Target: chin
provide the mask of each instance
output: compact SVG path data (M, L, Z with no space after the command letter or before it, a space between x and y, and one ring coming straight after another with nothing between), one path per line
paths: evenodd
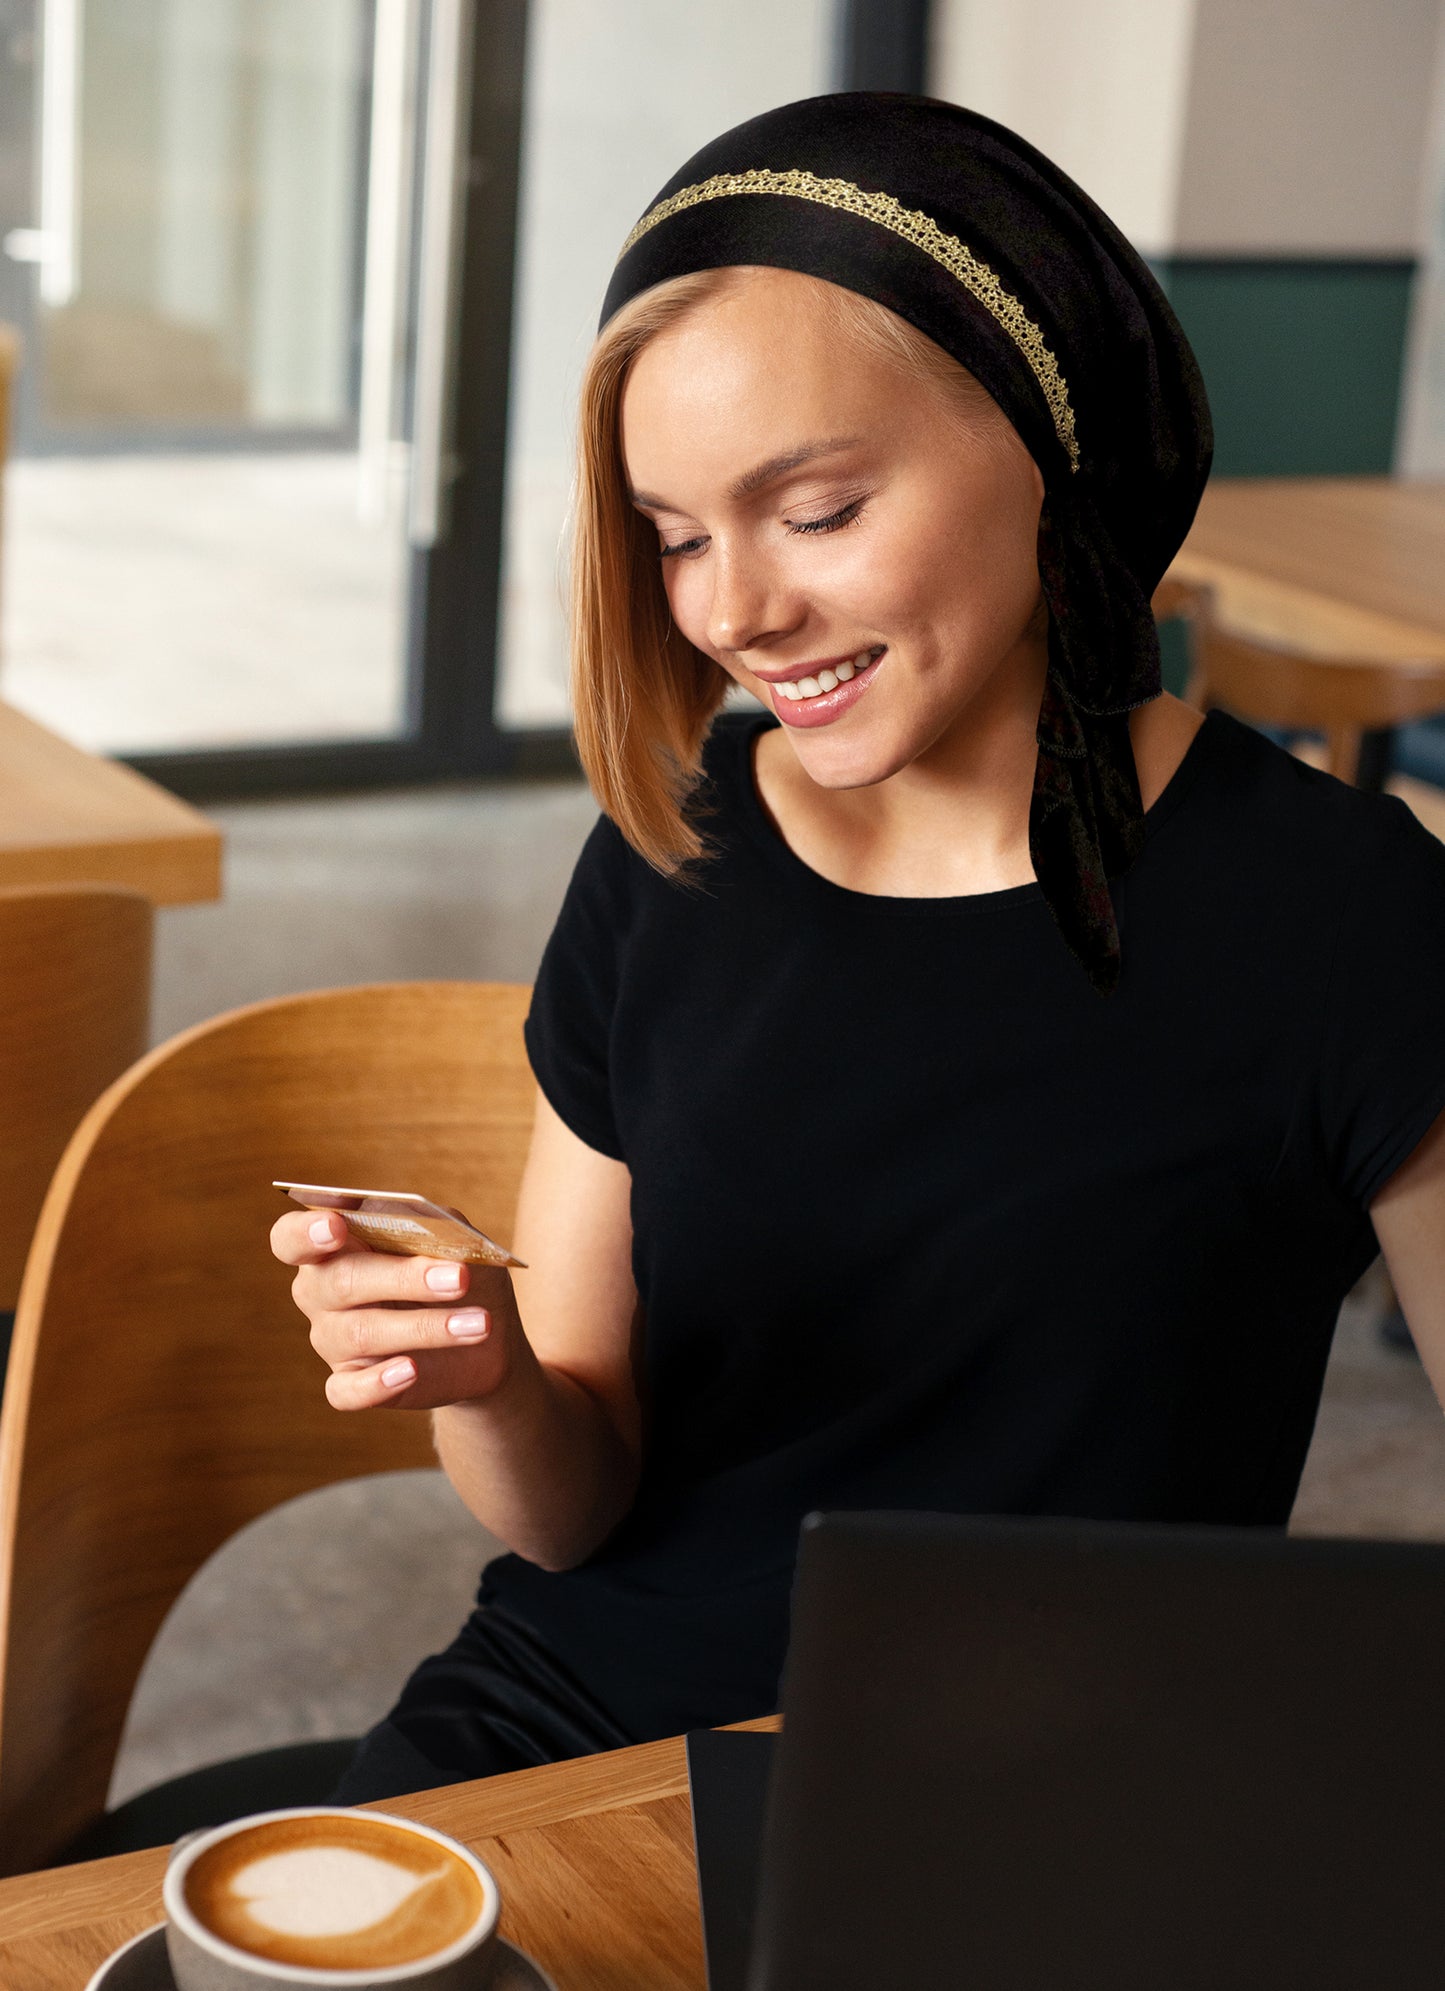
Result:
M858 728L850 738L839 728L829 727L806 732L788 731L788 737L801 766L815 784L829 790L847 790L871 786L886 780L904 768L923 750L924 742L911 745L884 737L881 729Z

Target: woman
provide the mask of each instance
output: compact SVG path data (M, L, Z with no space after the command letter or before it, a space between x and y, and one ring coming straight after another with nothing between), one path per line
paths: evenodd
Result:
M730 132L690 161L643 218L618 262L583 393L574 619L578 741L605 814L584 851L540 972L526 1036L541 1095L516 1230L521 1275L368 1255L333 1217L286 1216L275 1229L339 1410L433 1408L440 1457L466 1503L514 1552L486 1570L477 1612L362 1746L341 1795L359 1800L759 1713L776 1704L797 1525L810 1508L891 1506L1282 1526L1304 1461L1338 1302L1381 1245L1436 1383L1445 1361L1445 854L1398 801L1355 794L1220 713L1204 718L1161 692L1150 594L1188 528L1209 464L1208 410L1188 346L1146 268L1092 202L1027 145L980 117L925 100L857 95L795 104ZM734 682L768 708L713 717Z

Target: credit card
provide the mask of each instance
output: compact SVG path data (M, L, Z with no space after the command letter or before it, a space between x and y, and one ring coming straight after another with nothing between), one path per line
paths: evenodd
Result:
M470 1222L460 1211L417 1194L276 1181L273 1185L307 1209L341 1212L352 1232L375 1250L394 1255L421 1255L488 1265L526 1267L524 1263Z

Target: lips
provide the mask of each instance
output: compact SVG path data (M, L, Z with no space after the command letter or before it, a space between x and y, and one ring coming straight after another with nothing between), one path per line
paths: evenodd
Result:
M860 663L857 656L814 676L769 684L770 702L779 719L789 727L805 729L828 724L850 708L864 695L876 676L887 650L880 647L858 654L867 661ZM833 678L832 688L825 688L818 680L826 675ZM810 692L803 689L807 684L818 688Z

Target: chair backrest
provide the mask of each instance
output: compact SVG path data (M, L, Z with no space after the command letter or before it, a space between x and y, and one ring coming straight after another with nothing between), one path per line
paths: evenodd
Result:
M1166 576L1158 585L1152 599L1152 608L1157 621L1176 619L1194 620L1207 611L1211 600L1211 591L1206 584Z
M153 915L150 902L139 894L114 887L79 885L0 889L0 1310L14 1309L25 1259L48 1184L69 1138L89 1106L147 1047Z
M1212 590L1205 584L1166 576L1158 585L1151 601L1156 622L1179 621L1184 625L1186 636L1187 677L1183 695L1187 703L1199 704L1204 688L1199 631L1212 611Z
M1445 713L1445 661L1364 662L1348 658L1328 659L1242 637L1223 628L1208 612L1196 625L1200 679L1192 701L1204 707L1218 705L1253 723L1325 734L1328 770L1350 783L1357 778L1363 733Z
M406 1412L339 1415L324 1401L324 1373L289 1297L289 1273L269 1256L267 1229L285 1206L272 1178L418 1190L455 1205L504 1242L510 1234L536 1097L520 1036L529 991L514 985L417 983L328 991L257 1005L203 1024L155 1050L98 1100L69 1145L47 1196L22 1288L0 1426L0 1871L42 1864L102 1810L124 1716L143 1658L167 1610L191 1575L220 1544L252 1518L313 1487L367 1473L434 1463L428 1418Z

